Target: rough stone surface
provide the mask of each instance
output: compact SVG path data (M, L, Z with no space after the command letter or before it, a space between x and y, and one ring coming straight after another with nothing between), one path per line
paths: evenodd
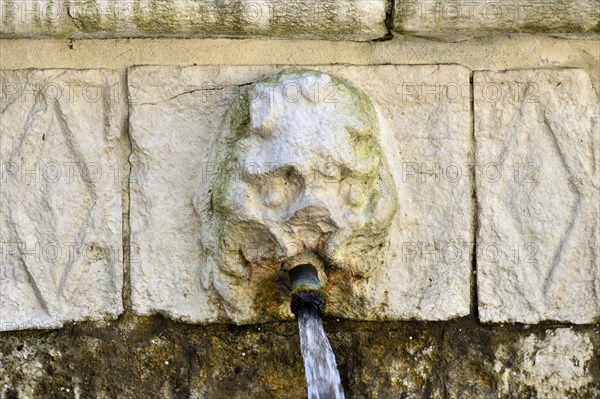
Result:
M244 326L196 326L175 323L161 317L137 318L126 315L117 322L81 323L50 332L31 331L0 333L0 397L9 399L42 398L216 398L307 398L296 322ZM473 319L463 319L452 322L355 322L326 319L324 325L334 352L347 398L481 399L486 398L521 399L591 399L600 396L600 327L557 328L548 326L481 326Z
M447 398L452 399L504 398L551 399L596 398L600 396L600 360L598 346L600 342L600 328L596 327L552 328L546 326L497 326L490 328L475 324L459 323L445 329L443 351L447 369L445 377Z
M513 322L536 323L542 320L554 320L578 323L592 323L600 316L599 210L600 192L598 187L599 131L599 101L587 75L581 70L532 70L500 72L476 72L474 76L475 94L475 120L478 214L477 258L479 314L483 322Z
M269 312L273 301L287 302L277 271L282 262L307 252L315 253L326 262L320 279L330 298L330 307L352 308L367 299L357 293L352 296L338 291L353 291L351 283L373 277L384 264L384 253L389 241L389 228L397 209L396 189L379 141L382 124L370 99L344 81L315 71L291 70L251 86L230 105L206 163L207 168L195 197L195 207L201 218L201 237L206 260L203 283L217 292L227 317L237 322L252 322L257 312ZM290 310L278 305L279 313L267 316L284 317ZM342 308L329 311L344 312Z
M280 0L227 0L223 1L209 0L192 1L186 0L143 0L139 1L109 0L62 0L35 2L3 0L1 10L0 35L11 37L83 37L87 38L152 36L201 37L231 36L238 37L259 36L301 38L322 38L344 40L369 40L382 37L388 32L385 23L385 0L343 0L332 2L316 0L303 0L291 2Z
M598 389L592 390L591 385L594 381L591 372L591 363L594 358L594 348L589 336L574 332L569 327L553 330L546 330L546 337L539 337L533 334L521 340L516 344L518 348L517 357L518 361L507 367L507 362L513 362L515 358L509 347L502 345L497 348L494 366L494 371L498 373L498 394L505 395L511 393L525 396L527 391L533 389L539 397L556 398L566 397L570 393L583 393L584 389L589 388L590 398L600 394Z
M10 398L50 397L55 398L202 398L306 398L306 386L296 322L239 327L231 326L196 326L177 324L158 317L97 325L77 325L49 333L25 332L2 336L0 343L0 396ZM330 321L324 323L336 357L347 398L392 398L403 392L408 397L442 399L441 356L441 330L424 324L392 325L383 329L379 325Z
M299 71L271 79L282 68L264 67L141 67L130 70L129 83L132 96L131 132L133 147L131 219L132 231L132 302L137 314L162 312L178 320L198 322L227 321L246 323L291 317L288 293L277 277L278 261L303 250L312 250L324 257L329 267L327 271L328 314L357 319L420 318L438 320L468 314L472 227L471 182L468 164L470 151L468 71L458 66L382 67L322 67L327 74ZM380 194L396 185L397 205L383 205L391 224L388 234L385 221L370 227L375 202L360 197L391 199L395 193ZM265 169L291 160L301 166L293 179L276 168L272 177ZM260 173L222 171L227 158L243 165L259 165ZM321 176L330 177L339 172L338 180L306 184L312 173L310 162L321 163ZM352 144L351 134L363 134L373 142L365 148ZM383 249L374 244L379 236L374 229L361 240L361 228L382 229ZM278 100L262 103L251 96L267 93L270 83L275 88L268 93ZM361 244L365 250L356 252L344 247L347 236ZM354 195L347 182L353 179L367 184ZM227 128L245 137L241 140L231 140ZM309 196L328 194L310 206ZM294 222L307 211L307 222ZM362 151L372 151L361 165ZM258 191L256 200L250 199L254 185ZM371 264L366 255L375 246ZM344 126L332 133L326 127ZM270 239L283 240L269 246ZM309 97L317 95L317 106ZM329 121L320 126L313 121Z
M125 151L124 134L126 111L123 81L118 73L104 70L84 71L49 70L45 71L4 71L0 73L0 130L2 134L0 146L1 174L0 252L1 256L0 295L0 330L60 327L65 321L92 320L116 317L122 310L122 275L121 168Z
M488 35L500 32L516 32L564 34L581 33L600 33L600 7L597 0L578 0L574 1L552 0L529 2L525 1L467 0L452 0L448 1L430 0L395 0L394 30L397 32L444 38L466 38L479 35Z

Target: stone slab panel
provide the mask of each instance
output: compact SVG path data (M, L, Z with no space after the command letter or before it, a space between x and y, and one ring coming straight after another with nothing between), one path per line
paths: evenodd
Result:
M516 32L562 34L583 33L596 33L600 31L600 5L597 0L579 0L573 1L551 0L538 1L456 0L445 1L433 0L395 0L394 32L451 38L465 38L501 32Z
M329 66L307 67L344 79L366 94L376 105L387 128L381 139L381 144L396 186L398 210L392 222L388 248L385 252L385 263L367 280L350 283L351 291L331 294L326 312L333 316L370 320L414 319L441 320L469 314L473 224L471 165L472 145L470 129L469 72L465 67L450 66ZM132 241L132 305L137 314L163 313L177 320L192 322L222 322L249 323L292 318L289 308L289 294L270 304L269 313L258 309L234 313L224 310L224 298L207 282L213 278L208 271L208 254L202 252L207 243L201 241L205 219L193 203L197 188L202 186L211 146L218 137L227 110L245 87L276 74L286 67L172 67L150 66L130 68L128 81L132 104L130 124L132 142L131 213ZM240 308L250 307L249 303L268 297L269 293L252 292L238 304ZM265 272L276 275L275 267ZM323 91L320 96L331 95L331 91Z
M37 2L12 0L2 0L2 13L0 21L0 34L9 37L62 37L85 38L169 36L174 37L239 37L258 36L300 38L319 38L345 40L369 40L379 38L387 33L385 22L385 0L346 0L338 1L304 0L292 2L277 0L202 0L198 1L180 0L143 0L139 1L111 0L54 0Z
M600 155L599 122L599 101L588 76L581 70L568 69L564 70L526 70L499 72L476 72L474 76L475 94L475 120L478 215L477 256L479 315L483 322L512 322L535 323L546 320L580 323L596 323L600 315L599 210L598 160Z
M115 317L122 312L122 216L121 192L122 170L125 151L123 134L126 118L124 83L120 74L114 71L30 70L28 71L0 71L1 189L0 244L2 259L0 281L0 330L60 327L66 321L95 320Z

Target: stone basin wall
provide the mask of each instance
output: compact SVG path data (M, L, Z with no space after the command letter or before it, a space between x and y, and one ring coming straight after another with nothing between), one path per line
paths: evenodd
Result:
M197 191L214 172L211 155L232 104L248 88L288 70L341 79L374 104L383 127L379 139L396 191L397 210L391 220L382 262L367 275L338 273L334 264L327 272L330 301L324 320L348 398L600 398L600 37L600 3L596 1L509 2L505 1L279 1L77 1L20 2L12 0L0 4L0 398L306 398L297 327L288 306L289 292L276 280L246 289L234 310L212 279L204 218L195 201ZM317 105L338 100L336 87L313 85ZM257 274L273 275L258 262ZM257 254L270 249L256 244Z

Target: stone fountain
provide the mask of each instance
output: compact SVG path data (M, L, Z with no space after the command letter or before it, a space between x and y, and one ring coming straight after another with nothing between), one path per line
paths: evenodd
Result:
M284 298L288 295L279 278L283 277L292 293L292 311L298 316L310 398L343 397L333 354L324 333L320 318L326 295L331 292L338 306L351 306L361 299L352 292L350 282L367 278L383 263L383 249L389 239L389 227L397 209L396 189L379 141L381 120L375 107L366 95L346 81L320 72L308 70L286 70L269 79L248 86L230 106L211 152L211 164L217 165L217 173L212 174L207 184L201 184L195 197L196 210L203 218L202 240L209 259L202 282L217 293L224 313L235 323L250 323L258 315L285 316L290 313ZM318 88L333 87L327 96Z

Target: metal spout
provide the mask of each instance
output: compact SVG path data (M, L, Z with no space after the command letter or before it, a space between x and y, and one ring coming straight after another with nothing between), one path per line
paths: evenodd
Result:
M291 258L284 262L280 271L282 278L290 289L292 294L291 305L291 310L298 318L299 311L305 306L311 306L315 308L319 314L323 313L325 305L325 294L321 287L321 281L320 276L325 277L322 259L313 253L307 252Z
M300 311L303 306L313 306L319 314L323 313L325 304L324 295L320 285L317 269L313 266L309 264L302 264L290 270L289 275L292 293L291 308L292 313L297 317Z

